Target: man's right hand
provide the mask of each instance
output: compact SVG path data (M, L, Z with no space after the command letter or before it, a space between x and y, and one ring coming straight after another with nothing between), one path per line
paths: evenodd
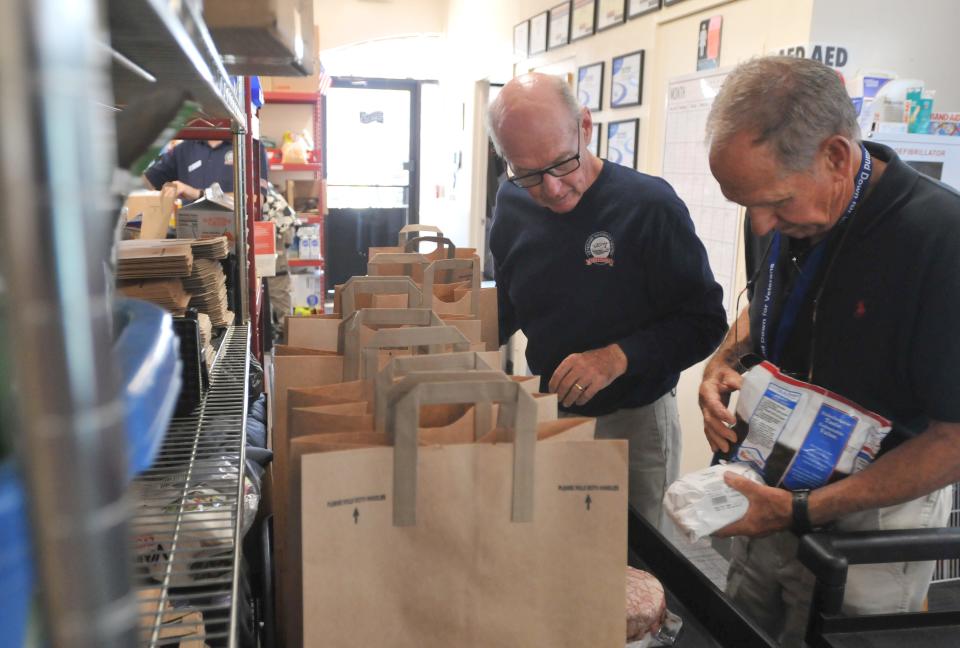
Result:
M729 427L735 424L736 418L728 408L731 393L740 389L742 382L742 376L719 358L715 356L706 367L699 390L699 405L703 414L705 435L713 452L719 451L728 452L731 443L736 443L736 432Z
M166 186L173 185L176 189L177 197L185 199L191 202L197 200L203 195L203 190L195 188L181 181L173 181L163 185Z

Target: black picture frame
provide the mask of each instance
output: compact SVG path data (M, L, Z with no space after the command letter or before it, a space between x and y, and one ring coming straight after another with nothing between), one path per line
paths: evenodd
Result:
M615 27L624 24L626 20L626 0L597 0L596 17L596 31L601 32ZM615 19L608 23L604 23L604 14L603 16L604 5L608 3L615 6L619 6L620 10L620 15L619 20Z
M592 111L598 111L602 109L603 84L605 62L601 61L595 63L578 67L576 92L578 103Z
M570 37L572 9L572 2L568 1L555 6L548 10L548 28L547 49L552 50L567 45L570 41Z
M548 12L544 11L530 18L529 41L528 54L531 56L543 53L547 51L548 34Z
M587 142L587 147L595 156L600 157L600 145L603 140L602 135L602 122L593 121L593 130L591 138L591 142ZM595 139L595 149L591 149L590 145L594 143Z
M610 108L619 108L642 105L643 93L643 85L645 61L645 50L641 49L633 52L614 57L611 64ZM618 81L618 74L623 68L623 61L637 57L638 61L635 71L626 80L626 85L623 79Z
M513 37L513 50L514 56L524 57L528 57L529 47L530 21L526 20L514 26Z
M596 0L572 0L571 11L570 43L588 37L596 33L596 20L597 4ZM589 12L592 16L592 22L589 31L585 30L578 32L577 30L578 26L576 20L578 9L583 13L587 13L586 5L590 6Z
M620 149L615 147L611 152L611 137L615 137L619 134L621 126L627 126L632 127L633 131L632 142L628 141L628 145L632 144L632 158L630 162L629 168L636 170L637 160L637 151L639 139L639 118L634 118L630 119L614 121L607 123L606 152L606 160L625 166Z
M626 13L627 15L627 20L633 19L651 12L660 10L662 6L661 0L628 0Z

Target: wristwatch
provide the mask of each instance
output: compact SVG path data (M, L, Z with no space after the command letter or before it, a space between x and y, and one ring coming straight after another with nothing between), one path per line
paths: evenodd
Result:
M814 530L809 515L808 507L809 489L801 489L792 492L792 523L791 527L792 531L798 535L802 535L810 532Z

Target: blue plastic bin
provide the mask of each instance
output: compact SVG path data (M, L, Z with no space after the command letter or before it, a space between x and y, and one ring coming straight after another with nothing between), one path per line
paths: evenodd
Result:
M8 461L0 465L0 584L0 629L0 646L20 647L24 645L33 593L33 577L28 523L21 485L12 463Z
M181 387L181 362L179 356L179 340L174 333L171 314L159 307L144 301L129 299L118 299L115 306L115 323L119 334L113 347L122 373L122 395L124 402L129 458L129 468L131 477L151 466L156 457L173 414Z

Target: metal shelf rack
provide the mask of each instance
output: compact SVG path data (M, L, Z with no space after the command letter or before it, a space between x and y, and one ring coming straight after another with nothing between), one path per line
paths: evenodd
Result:
M212 117L230 118L239 124L246 124L246 119L240 98L231 83L203 20L197 3L188 0L174 3L161 0L108 0L108 16L111 42L114 49L155 78L160 85L187 91L191 98L201 104L205 113ZM141 75L119 71L115 64L113 76L114 98L120 105L157 87Z
M242 520L245 485L244 475L245 459L244 444L247 410L249 331L246 325L229 327L211 371L210 388L191 415L174 419L154 466L137 477L134 488L139 494L140 508L131 520L138 570L150 572L139 587L140 619L140 645L152 647L193 639L231 647L236 646L236 623ZM206 633L165 639L161 634L165 608L185 605L202 614Z
M200 103L204 116L230 119L237 162L235 187L247 187L247 120L242 102L225 72L201 17L197 0L107 0L14 0L0 3L0 75L13 91L0 94L3 134L0 139L0 189L6 197L0 213L0 266L4 286L2 360L18 390L10 412L2 412L11 429L29 512L33 572L38 604L35 624L45 646L79 648L119 648L177 643L156 630L159 604L189 600L204 616L207 644L235 646L242 503L249 324L245 191L237 191L237 247L243 302L238 309L241 323L231 329L213 373L211 388L195 416L173 422L158 466L140 478L137 489L153 479L176 493L163 504L174 523L166 530L167 554L156 600L138 600L132 586L138 575L131 554L131 494L128 488L124 412L113 348L111 300L111 250L119 198L130 178L116 171L114 106L149 103L148 97L178 92ZM214 452L227 456L233 472L219 473L222 520L213 525L223 536L214 562L201 566L189 562L198 524L190 499L193 487L209 477L207 461ZM182 583L188 564L217 578ZM155 610L141 635L137 608L150 615L151 602Z

